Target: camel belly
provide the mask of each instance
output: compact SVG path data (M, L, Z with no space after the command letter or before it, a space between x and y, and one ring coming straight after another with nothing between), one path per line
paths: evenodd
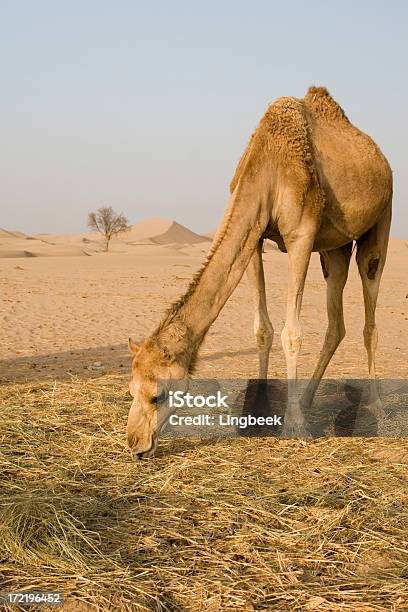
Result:
M334 228L329 228L327 227L317 233L312 250L316 252L331 250L343 246L351 241L349 237L345 237L343 233L338 231ZM276 232L266 232L264 237L276 243L280 251L286 253L287 250L282 236Z

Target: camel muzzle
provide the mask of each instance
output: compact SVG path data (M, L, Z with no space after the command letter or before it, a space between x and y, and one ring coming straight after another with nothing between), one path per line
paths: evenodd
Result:
M134 460L139 461L143 459L144 458L150 458L154 457L154 455L157 445L157 438L156 434L153 434L152 438L151 447L146 450L142 450L144 451L137 450L137 444L132 447L131 446L132 457L133 455Z

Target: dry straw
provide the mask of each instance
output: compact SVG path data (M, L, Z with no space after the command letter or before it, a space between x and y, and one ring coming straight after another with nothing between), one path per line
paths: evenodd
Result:
M400 439L323 439L311 442L248 438L214 441L162 440L157 459L133 463L125 445L125 426L129 402L123 377L105 376L95 380L34 384L3 385L0 391L1 406L0 451L1 507L0 540L0 592L25 588L64 591L67 610L227 611L274 610L408 610L408 442Z

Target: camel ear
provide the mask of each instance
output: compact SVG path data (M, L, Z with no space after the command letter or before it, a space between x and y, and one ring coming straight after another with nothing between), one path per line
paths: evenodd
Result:
M136 354L139 350L140 346L130 337L128 339L128 345L130 352Z

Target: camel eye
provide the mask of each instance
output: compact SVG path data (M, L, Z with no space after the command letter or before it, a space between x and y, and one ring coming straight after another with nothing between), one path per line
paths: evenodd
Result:
M153 397L151 401L154 404L158 404L162 403L166 400L167 396L167 392L166 390L162 390L160 394L156 396Z

